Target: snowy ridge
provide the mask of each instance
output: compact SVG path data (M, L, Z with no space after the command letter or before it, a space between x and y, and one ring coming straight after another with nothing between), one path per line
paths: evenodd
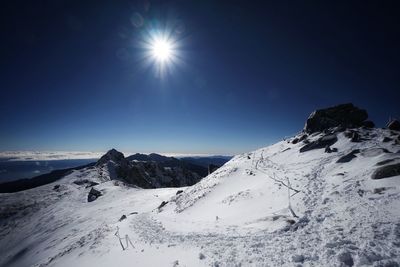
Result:
M385 266L400 266L400 175L379 179L371 179L378 168L400 162L399 146L394 141L400 133L384 129L370 129L356 128L360 140L352 141L347 132L334 132L338 140L329 147L338 151L329 153L324 148L314 149L301 153L299 149L324 137L324 133L312 134L304 138L302 134L255 151L236 156L222 167L193 186L182 188L143 189L127 186L120 181L111 180L106 169L100 166L77 171L52 184L12 194L1 194L0 266L255 266ZM94 186L102 195L92 202L86 202L91 187L86 183L77 185L74 181L85 179L99 184ZM352 154L343 163L337 162L339 158Z

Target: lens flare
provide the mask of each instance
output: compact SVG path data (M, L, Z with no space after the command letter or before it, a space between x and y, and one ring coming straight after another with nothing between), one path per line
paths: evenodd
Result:
M173 50L172 43L167 40L159 38L157 38L152 42L151 47L151 51L153 58L162 63L163 63L172 59L173 54Z

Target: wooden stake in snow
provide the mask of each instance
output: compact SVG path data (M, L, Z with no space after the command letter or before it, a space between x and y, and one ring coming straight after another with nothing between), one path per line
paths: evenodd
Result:
M287 182L288 186L287 185L288 191L288 208L291 213L293 217L298 218L298 217L294 212L291 206L291 197L290 190L291 188L290 181L289 177L285 177L287 178Z
M116 238L117 237L122 248L122 250L126 250L129 246L129 244L133 247L131 248L135 248L135 247L127 234L125 236L125 240L126 246L123 245L122 240L122 239L119 234L119 228L117 225L117 230L115 234Z

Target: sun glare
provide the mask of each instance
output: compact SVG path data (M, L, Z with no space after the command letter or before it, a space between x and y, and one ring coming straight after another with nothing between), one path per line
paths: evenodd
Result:
M170 60L173 55L173 51L172 44L168 40L162 39L155 39L151 45L151 52L153 57L158 61L162 63Z

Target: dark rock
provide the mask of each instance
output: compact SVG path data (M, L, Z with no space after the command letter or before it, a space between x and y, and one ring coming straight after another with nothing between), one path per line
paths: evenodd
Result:
M372 179L381 179L396 176L400 175L400 163L397 164L387 165L386 165L379 168L372 174Z
M309 144L311 142L307 139L306 139L304 140L303 141L304 144Z
M389 159L381 161L375 164L378 166L386 165L387 164L397 160L400 160L400 158L391 158L393 159Z
M157 209L160 210L169 202L167 201L162 201L162 202L158 207Z
M317 110L310 114L308 119L304 128L305 132L312 133L317 132L321 132L327 129L335 127L352 128L359 127L363 126L364 121L367 121L368 115L366 111L362 109L356 108L353 104L349 103L350 104L344 104L324 109Z
M347 130L344 132L344 136L348 138L352 138L354 131L352 130Z
M54 185L53 190L55 191L59 191L60 187L60 185L58 184L56 185Z
M315 149L319 149L324 148L328 146L330 146L337 142L337 136L333 134L331 134L322 137L315 141L311 142L300 148L300 153Z
M355 154L360 153L360 150L358 149L356 149L338 159L336 162L337 163L345 163L349 162L353 159L357 157L356 156Z
M86 179L80 179L82 180L77 180L73 181L74 184L79 185L83 185L89 181Z
M304 262L304 256L302 255L295 255L293 256L292 257L292 261L297 263L301 262L300 263Z
M360 142L361 140L360 136L358 132L355 131L352 133L351 142Z
M91 181L89 181L89 183L84 187L87 188L92 187L98 185L99 183Z
M328 145L325 149L325 153L329 153L338 152L338 149L336 148L332 148L329 146Z
M398 136L395 140L395 144L398 145L400 145L400 136Z
M299 142L304 140L309 136L307 134L303 134L299 139Z
M400 122L398 120L394 119L395 120L392 120L387 124L387 128L391 130L400 131Z
M346 266L353 266L354 264L353 258L352 257L350 253L348 252L344 252L338 255L338 260L344 264Z
M98 183L93 181L91 181L87 179L81 179L79 180L75 180L73 183L77 185L86 185L86 189L87 188L94 186L99 184Z
M130 215L134 215L139 213L138 212L131 212Z
M119 218L119 222L120 222L126 219L128 217L126 215L122 215L120 219Z
M383 142L385 143L388 142L392 141L393 139L388 137L384 137L382 141Z
M88 202L91 202L95 200L102 195L102 193L94 188L92 187L88 195Z
M374 122L373 122L369 120L365 121L362 123L362 125L365 129L366 128L374 128L375 126Z
M376 194L382 194L389 188L384 187L380 187L378 188L374 188L373 193Z
M184 190L178 190L176 193L176 195L178 195L184 192L182 191Z
M299 138L295 138L290 142L293 144L297 144L299 142Z

